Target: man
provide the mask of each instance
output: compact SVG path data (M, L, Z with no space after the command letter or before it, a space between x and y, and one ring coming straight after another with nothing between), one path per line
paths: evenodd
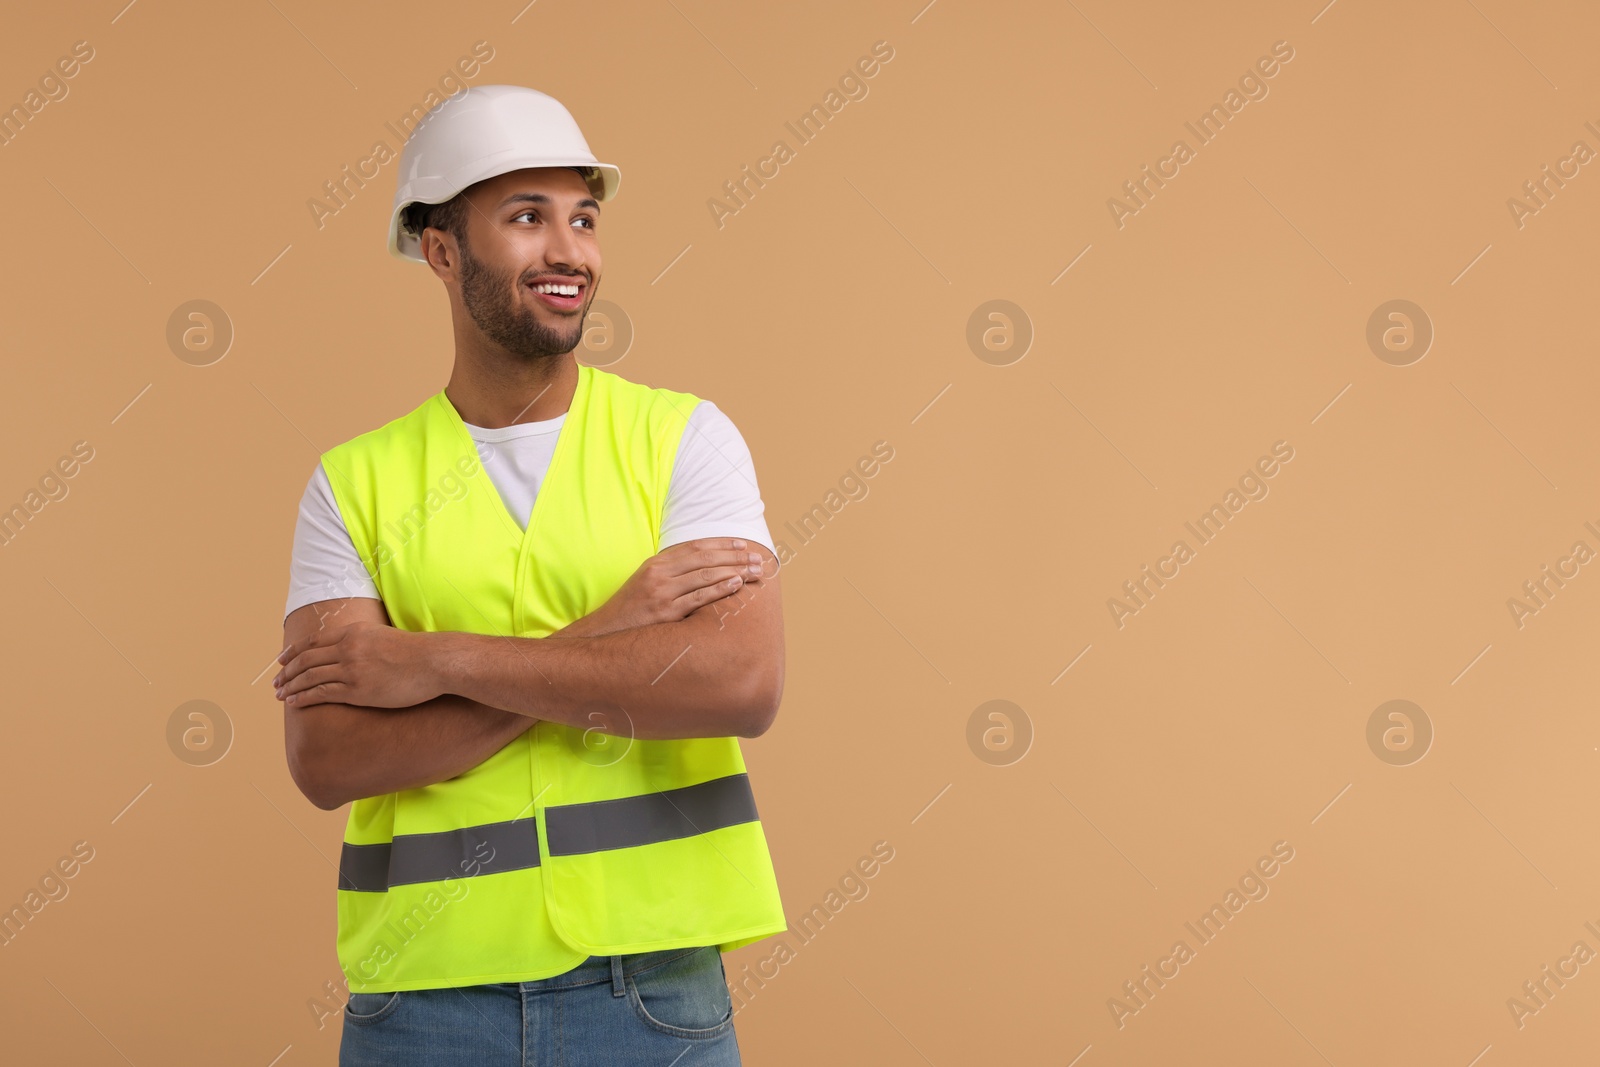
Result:
M574 352L601 276L599 203L615 196L620 172L595 160L571 116L556 99L519 86L469 88L431 111L405 146L388 244L393 255L428 264L449 293L456 355L448 385L411 412L324 453L301 502L277 693L284 704L287 762L298 787L323 810L351 803L338 877L338 956L348 984L341 1065L739 1063L721 953L787 928L738 740L769 728L782 696L784 657L778 567L747 447L732 423L708 401L577 363Z

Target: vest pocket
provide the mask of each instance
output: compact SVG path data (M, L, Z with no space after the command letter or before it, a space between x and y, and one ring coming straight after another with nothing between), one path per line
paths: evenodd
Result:
M625 980L628 998L640 1020L659 1032L689 1040L716 1038L733 1027L733 1013L720 952L714 945L687 951L627 976Z

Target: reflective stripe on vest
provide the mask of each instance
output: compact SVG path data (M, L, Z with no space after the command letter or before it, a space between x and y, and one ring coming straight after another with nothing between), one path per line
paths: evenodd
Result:
M553 806L545 810L551 856L577 855L675 840L759 819L747 774L740 773L690 786L626 798ZM385 892L392 886L437 881L452 877L488 875L539 866L540 854L536 819L528 818L432 833L397 835L388 843L343 846L339 870L339 889L361 892ZM477 869L464 873L470 858L484 842L492 846L492 859L470 865Z
M615 736L606 729L616 710L597 700L596 715L575 727L537 717L528 730L465 772L433 784L355 800L348 810L337 893L338 957L352 993L537 980L565 972L589 957L712 945L727 951L783 931L788 925L737 736L647 740ZM412 411L325 453L322 459L341 516L394 627L411 632L450 631L540 639L601 608L660 547L661 526L677 452L698 397L637 383L580 363L576 387L530 515L513 517L483 468L469 429L443 391ZM634 665L646 682L667 663Z

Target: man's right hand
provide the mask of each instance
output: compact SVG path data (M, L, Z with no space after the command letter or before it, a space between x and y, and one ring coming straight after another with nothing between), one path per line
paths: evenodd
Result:
M673 545L646 560L627 581L605 604L589 615L550 635L554 637L590 637L652 624L682 620L701 607L736 593L746 581L762 578L762 556L753 550L744 539L721 537L694 540Z

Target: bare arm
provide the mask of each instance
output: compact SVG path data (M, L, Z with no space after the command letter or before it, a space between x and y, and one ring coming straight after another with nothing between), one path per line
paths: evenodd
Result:
M447 693L411 707L392 709L331 702L306 707L284 704L286 756L291 776L304 795L319 808L330 811L353 799L438 783L453 778L482 762L533 726L533 720ZM390 624L382 602L371 598L350 598L307 605L290 614L283 625L286 646L332 626L345 626L358 621Z
M292 777L305 796L327 811L351 800L449 780L478 765L532 726L534 719L438 689L438 695L385 702L363 698L358 687L314 683L320 679L294 678L297 661L293 657L275 682L285 703L286 754ZM739 566L749 557L744 540L721 538L682 543L653 556L605 606L550 636L562 643L710 611L712 605L735 592L750 571ZM377 664L371 672L389 681L416 674L418 645L446 635L406 633L393 629L381 602L367 597L319 602L298 609L285 620L285 650L313 648L310 659L324 655L343 634L363 635L399 654L398 661ZM724 619L742 610L732 601L719 612Z
M761 545L753 546L766 560L771 577L747 581L738 594L708 605L683 619L594 636L554 641L454 633L437 633L427 656L440 688L497 708L582 728L600 721L590 717L598 708L608 720L620 708L625 729L603 729L644 739L760 735L771 725L780 704L784 674L784 647L777 559Z

